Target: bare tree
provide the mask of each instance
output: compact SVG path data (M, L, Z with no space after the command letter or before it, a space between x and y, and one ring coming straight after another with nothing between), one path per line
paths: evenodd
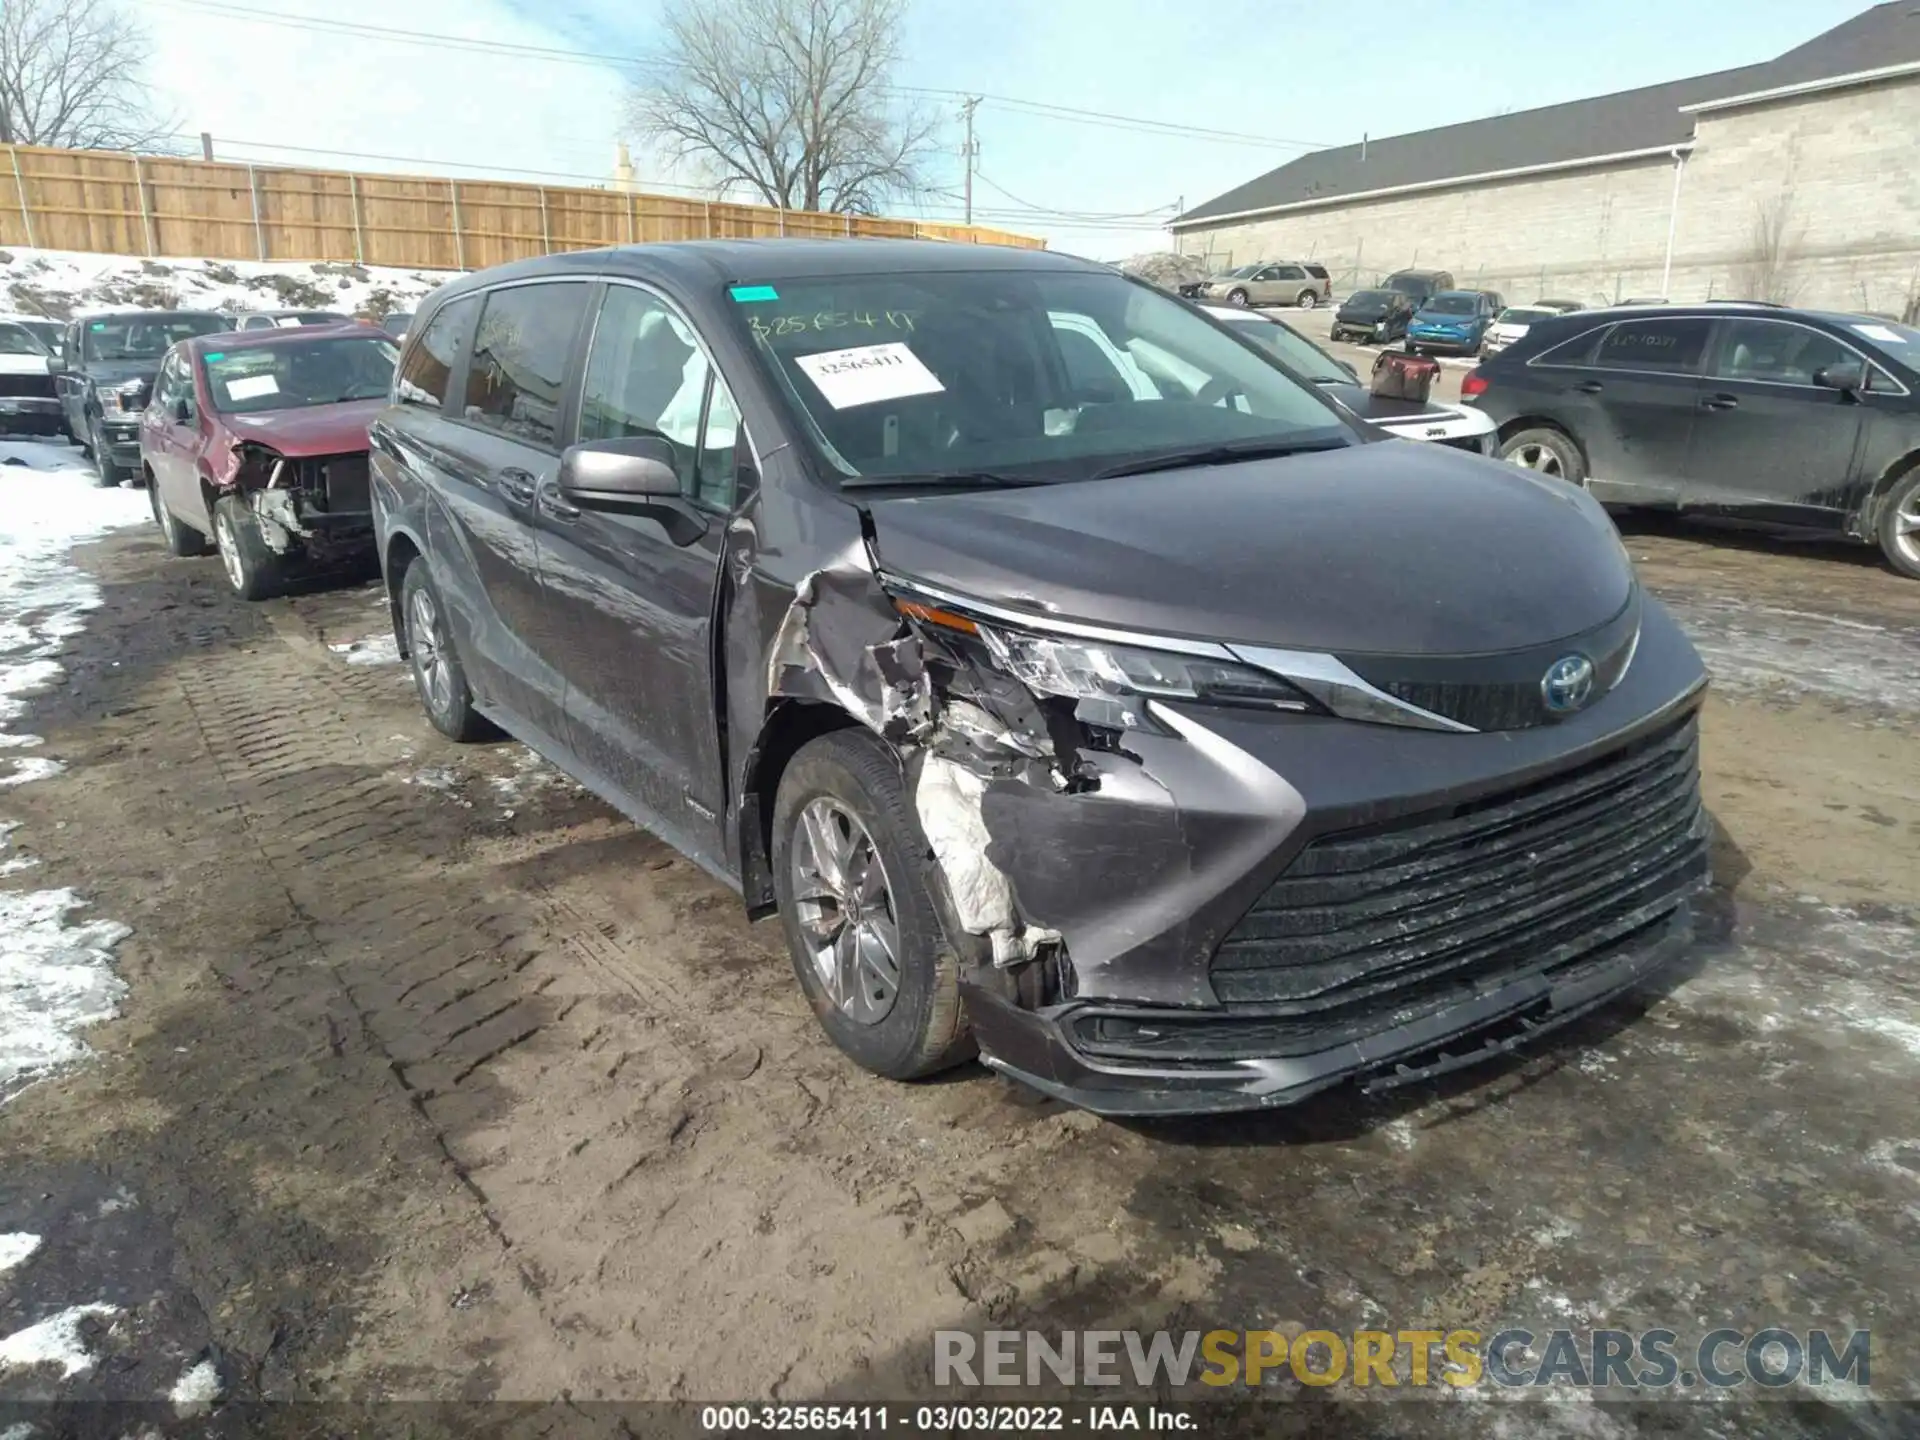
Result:
M888 199L919 192L937 123L898 101L887 83L899 60L905 0L670 0L661 19L666 36L657 79L637 85L630 98L629 122L664 158L700 167L721 194L744 191L777 208L872 214Z
M1798 271L1801 229L1794 222L1792 193L1784 191L1772 199L1756 204L1747 248L1733 267L1733 277L1741 298L1791 304L1802 284Z
M127 150L148 149L165 136L172 124L156 117L143 73L149 47L146 35L115 0L0 0L0 142L78 148Z

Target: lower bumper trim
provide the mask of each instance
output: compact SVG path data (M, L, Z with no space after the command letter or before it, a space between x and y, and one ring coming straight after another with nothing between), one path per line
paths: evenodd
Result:
M1288 1106L1351 1078L1367 1093L1412 1084L1503 1056L1619 996L1676 960L1690 944L1692 908L1683 902L1647 942L1560 975L1535 974L1373 1034L1314 1053L1207 1066L1108 1064L1086 1056L1070 1043L1055 1016L1018 1009L999 996L968 986L963 991L985 1064L1054 1098L1105 1116L1166 1116L1255 1110Z

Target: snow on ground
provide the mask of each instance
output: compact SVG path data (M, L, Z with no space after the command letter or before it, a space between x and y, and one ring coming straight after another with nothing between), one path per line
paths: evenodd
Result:
M389 632L358 640L330 644L327 648L350 665L397 665L401 662L394 633Z
M354 314L413 310L428 293L453 277L453 273L334 263L216 261L128 256L22 248L0 250L0 309L64 319L82 311L112 308L216 309L234 312L284 308L329 309Z
M1882 705L1897 711L1920 713L1920 638L1905 630L1773 606L1729 600L1675 597L1664 599L1701 654L1716 686L1733 693L1763 694L1769 691L1823 694L1841 701Z
M209 1406L219 1399L223 1389L218 1368L214 1360L210 1358L202 1360L184 1372L169 1393L169 1398L174 1405L181 1408Z
M92 1368L95 1361L80 1327L89 1317L108 1321L120 1314L119 1308L102 1302L71 1307L33 1325L0 1339L0 1375L11 1369L28 1369L49 1365L61 1367L62 1378L71 1378Z
M98 589L67 557L72 546L113 529L147 521L146 498L137 491L97 488L91 471L72 449L43 443L0 441L0 802L10 789L60 772L58 759L40 754L41 738L17 729L31 694L60 681L63 646L83 628L85 615L100 604ZM114 1015L125 988L111 968L112 949L129 931L108 919L71 924L70 917L85 904L71 889L0 889L0 1104L25 1084L88 1053L75 1031ZM18 824L0 813L0 881L31 868L32 858L19 852Z
M20 1265L40 1248L42 1237L22 1232L0 1233L0 1276Z

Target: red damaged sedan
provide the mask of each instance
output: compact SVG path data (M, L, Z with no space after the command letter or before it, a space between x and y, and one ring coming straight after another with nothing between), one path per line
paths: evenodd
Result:
M398 351L391 338L367 325L348 324L198 336L177 344L166 357L141 424L140 449L154 515L174 555L191 556L216 548L235 592L250 601L272 597L299 571L373 556L368 459L368 425L385 403Z

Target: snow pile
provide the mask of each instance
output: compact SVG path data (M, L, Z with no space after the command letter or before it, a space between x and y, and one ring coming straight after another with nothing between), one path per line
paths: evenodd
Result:
M42 1242L39 1236L22 1232L0 1233L0 1275L20 1265L40 1248Z
M0 1375L11 1369L31 1369L43 1366L59 1366L63 1378L69 1379L90 1369L95 1362L81 1331L82 1323L91 1317L109 1321L121 1314L118 1307L102 1303L70 1307L34 1325L0 1339Z
M1176 291L1181 284L1194 283L1208 279L1212 271L1203 258L1168 252L1152 252L1133 256L1119 263L1118 268L1162 289Z
M72 545L147 519L146 499L136 491L97 488L75 453L58 446L0 442L0 798L10 789L60 772L61 762L29 752L41 748L41 737L15 730L29 695L61 679L61 651L101 600L96 586L66 560ZM111 949L128 933L125 927L105 920L70 927L67 917L83 903L70 889L0 890L0 1102L49 1069L75 1061L88 1053L74 1031L113 1015L125 988L111 970ZM10 877L30 867L31 859L12 852L0 867L0 877ZM13 852L11 833L18 825L0 816L0 840Z
M262 262L161 259L37 249L0 249L0 309L61 319L90 310L139 308L214 309L235 313L284 308L321 309L380 316L396 311L412 311L425 296L453 277L452 273L326 262Z

